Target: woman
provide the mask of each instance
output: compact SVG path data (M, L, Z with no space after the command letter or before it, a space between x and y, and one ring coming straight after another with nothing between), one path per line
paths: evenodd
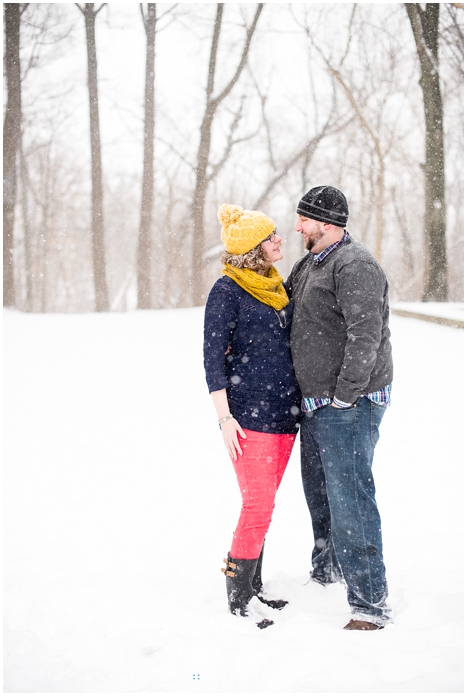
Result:
M218 212L225 249L221 260L224 264L223 277L216 281L208 297L205 316L204 362L207 382L214 404L225 444L234 466L242 496L242 507L225 570L229 608L231 613L248 616L248 603L254 595L273 608L281 609L287 602L262 597L261 569L264 539L270 524L276 493L288 462L299 425L300 395L292 364L289 343L292 308L282 283L282 279L273 264L282 258L280 237L272 220L261 212L245 210L238 206L223 204ZM258 624L261 628L274 623L266 619Z

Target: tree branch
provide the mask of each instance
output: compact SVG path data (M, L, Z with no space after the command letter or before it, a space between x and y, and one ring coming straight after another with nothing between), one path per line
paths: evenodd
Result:
M257 9L252 24L248 30L242 55L236 71L232 79L218 96L212 100L211 105L215 110L219 103L223 101L231 91L237 82L246 63L251 42L257 24L264 5L264 3L258 3Z
M185 163L192 171L196 171L196 167L183 155L169 142L159 136L158 135L157 140L165 145Z
M341 68L348 54L353 36L351 31L353 22L355 17L357 7L357 3L354 3L349 23L348 36L348 40L346 48L344 53L339 64Z
M278 182L285 177L288 172L300 158L313 148L314 150L326 133L323 131L306 143L304 147L299 150L296 154L292 156L289 160L281 169L276 176L272 178L261 195L257 200L252 207L256 209L260 208Z
M274 158L271 138L269 121L266 114L266 106L268 95L269 90L267 88L265 94L262 94L260 88L256 79L252 71L250 72L254 85L259 97L261 106L262 119L265 126L269 158L271 166L274 172L276 168L276 163Z
M216 65L219 40L221 28L224 3L217 3L217 9L210 56L208 72L208 82L206 91L208 104L210 101L214 86L214 80Z
M96 10L93 10L92 13L95 17L100 12L107 3L102 3L100 7ZM82 13L84 16L86 12L85 6L83 9L79 3L75 3L75 4ZM86 3L83 4L86 5Z
M243 106L243 98L241 104L241 105L233 120L230 131L227 144L222 157L218 163L214 165L210 174L205 178L208 184L214 179L227 161L234 146L239 143L244 142L254 137L259 132L259 127L255 132L243 137L235 139L233 137L241 119Z
M170 14L172 11L179 3L175 3L168 9L164 12L157 18L156 22L160 21L162 18L168 14Z
M313 38L310 33L308 26L306 32L310 40L320 54L326 65L333 76L342 87L353 109L360 121L362 125L369 135L373 142L379 161L383 162L383 156L380 147L379 140L365 117L364 116L355 99L351 90L346 83L339 70L332 65L319 46L315 43Z

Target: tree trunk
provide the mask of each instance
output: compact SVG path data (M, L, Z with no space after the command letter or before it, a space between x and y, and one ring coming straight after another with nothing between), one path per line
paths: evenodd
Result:
M192 275L192 284L193 302L195 306L203 304L203 255L205 243L204 215L207 186L206 176L210 153L212 124L215 111L212 101L217 56L224 4L218 2L211 47L208 75L208 83L206 93L206 108L200 131L200 142L198 151L196 173L196 180L192 206L193 232Z
M17 178L16 161L21 135L21 80L20 57L20 15L21 9L19 3L4 3L5 27L5 65L7 89L7 100L3 130L3 177L4 181L3 204L3 259L4 269L3 292L3 306L11 307L15 305L14 261L13 257L14 241L14 217L16 197L16 182Z
M378 158L379 164L377 175L376 188L376 229L375 252L375 257L381 264L382 260L382 254L384 234L384 205L385 183L385 168L384 159L382 156Z
M156 3L148 3L147 18L143 18L147 38L146 55L144 138L144 153L141 210L137 256L138 309L150 309L152 305L151 294L151 227L153 207L154 175L154 133L155 115L154 92L155 68L155 47Z
M29 222L29 191L27 167L23 149L22 136L20 139L20 167L21 189L21 204L23 225L24 245L24 260L26 288L26 312L33 312L32 262L32 247L31 230Z
M107 290L104 233L103 202L102 170L98 99L97 70L97 63L95 33L95 23L97 12L94 11L94 3L85 3L83 12L85 20L88 67L88 80L90 115L91 162L92 176L92 218L91 229L93 272L95 293L95 305L96 311L108 311L108 294Z
M41 174L43 184L42 188L40 205L42 213L39 231L39 256L40 304L39 312L43 313L47 313L47 307L49 279L49 251L51 232L51 210L53 206L52 142L50 141L44 153L43 167Z
M265 3L258 3L255 15L251 25L248 29L242 54L233 78L227 82L226 86L217 96L213 98L214 83L223 10L223 3L217 3L217 8L211 47L206 94L206 107L200 131L200 141L197 158L195 191L193 195L192 208L193 235L192 242L192 292L193 304L197 306L202 305L205 299L204 288L204 265L205 229L204 225L205 203L209 180L207 176L211 144L211 134L213 121L218 107L231 91L237 82L246 64L252 38L263 7Z
M438 51L438 33L440 4L427 2L425 11L420 3L406 3L405 7L411 24L419 58L421 70L420 84L422 88L426 129L425 136L425 218L424 222L425 244L428 253L422 301L447 301L448 296L446 239L445 180L444 161L443 106L440 85Z
M192 284L193 302L195 306L202 305L204 300L204 293L203 280L204 276L203 259L203 254L205 246L205 202L208 184L206 177L206 173L208 164L211 140L211 131L213 118L213 114L207 113L204 118L201 128L201 134L196 173L196 182L192 206L192 216L194 232L193 237L192 272Z

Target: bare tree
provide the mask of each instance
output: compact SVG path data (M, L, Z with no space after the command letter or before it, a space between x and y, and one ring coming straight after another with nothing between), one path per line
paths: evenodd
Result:
M96 17L106 3L102 3L95 11L93 3L85 3L83 7L76 2L77 6L84 16L85 23L88 64L88 80L90 115L91 164L92 176L92 217L91 228L93 271L96 311L108 311L109 307L106 274L103 204L102 166L97 75L97 60L95 34L95 27Z
M422 300L443 302L448 300L447 256L446 247L445 173L443 119L443 103L440 85L438 51L439 19L440 3L426 3L424 8L422 4L414 3L404 3L410 21L420 63L421 74L420 83L422 89L425 119L425 162L423 167L425 176L425 218L424 227L428 258Z
M382 258L382 251L384 235L384 207L385 185L385 154L382 149L380 139L377 133L373 128L363 109L361 109L355 98L352 90L345 80L339 69L334 68L327 60L326 62L331 73L343 89L348 99L351 106L372 143L378 164L376 179L376 198L375 202L376 222L376 232L375 257L380 262Z
M71 34L71 25L67 22L63 23L63 10L52 4L39 5L30 3L23 7L20 30L21 40L21 92L22 96L21 115L21 135L19 149L19 178L21 182L21 224L16 242L15 265L16 303L18 307L33 311L35 286L33 282L34 248L35 227L34 222L34 202L31 197L31 184L29 175L28 152L36 150L32 143L37 136L38 115L45 116L47 109L37 104L34 99L32 103L28 88L31 83L32 73L54 56L55 60L61 51L58 45ZM44 90L41 96L50 103L55 103L56 97ZM46 52L52 45L56 45L53 54ZM22 231L23 245L17 245ZM62 85L60 98L65 98Z
M416 300L421 297L427 244L424 240L424 174L419 164L424 138L422 100L417 83L420 69L405 6L357 4L352 25L348 24L354 6L295 5L303 31L307 19L315 45L291 25L290 45L299 47L291 58L300 72L299 98L293 98L296 83L284 92L284 74L271 32L288 33L292 14L287 7L270 15L268 61L255 65L251 58L262 23L250 35L257 4L241 7L242 20L228 23L238 10L225 5L206 5L173 13L186 26L179 50L193 57L192 69L199 72L202 54L196 55L199 28L209 26L204 62L206 71L197 102L191 100L191 88L182 94L189 113L200 111L197 137L193 138L192 121L181 117L170 90L157 108L155 103L154 66L150 53L151 44L159 51L158 37L151 34L141 38L141 18L132 13L143 45L147 40L146 78L151 80L145 92L143 179L124 162L100 182L105 205L105 262L110 310L140 307L187 306L204 302L203 292L220 271L220 247L214 213L222 200L242 200L245 207L267 208L281 229L287 230L297 195L324 178L347 193L352 213L350 232L380 255L382 219L384 223L383 260L395 298ZM74 32L84 29L72 4L30 4L20 20L22 153L16 150L16 199L13 254L15 306L34 311L91 311L95 308L96 248L88 220L79 213L88 207L89 159L69 137L84 125L77 121L75 77L42 69L69 50ZM446 200L453 212L448 217L447 244L451 300L461 297L461 257L457 232L462 224L462 103L459 97L462 85L463 13L452 4L441 5L438 37L442 76L446 170ZM139 100L119 100L116 94L114 107L138 150L143 130ZM154 7L155 33L159 32L168 6L144 4L145 31ZM301 248L299 237L291 233L282 267L285 271ZM181 246L179 230L196 223L197 236L187 229ZM91 4L94 19L103 6L98 2ZM111 145L117 156L121 141L119 135ZM250 130L255 139L242 148ZM81 1L80 16L90 9ZM71 41L59 41L65 31ZM124 89L123 75L115 76ZM5 136L5 148L13 142Z
M144 14L143 5L140 6L147 41L146 47L145 99L144 104L144 150L142 192L137 257L138 309L151 309L151 226L154 190L154 128L155 118L154 95L155 60L156 10L156 3L148 3L146 17Z
M4 182L3 205L3 262L4 266L3 297L4 306L15 306L14 261L13 257L14 237L14 219L16 196L17 172L16 160L21 138L21 77L20 54L20 17L26 6L19 3L4 3L5 29L5 63L7 87L7 101L3 129L3 174Z
M21 190L21 207L23 224L24 242L24 266L26 285L26 311L31 313L33 306L32 264L32 245L30 224L29 201L29 186L27 166L23 144L23 138L20 139L20 168Z
M411 71L407 69L400 47L399 33L392 23L384 29L384 39L380 43L380 49L376 54L371 43L374 27L367 9L363 12L357 3L350 7L350 18L346 28L347 40L329 45L316 39L316 33L308 22L304 27L310 43L321 57L332 79L355 116L352 132L347 133L346 153L352 148L353 156L348 163L360 180L360 202L362 210L359 222L360 237L365 243L369 226L374 229L374 242L373 251L378 261L383 262L383 248L389 250L392 241L386 235L388 195L389 191L388 182L393 175L392 166L405 132L399 114L393 107L395 99L407 100L411 83ZM354 149L356 137L361 139L361 147ZM388 230L393 229L389 223Z
M203 258L205 242L205 201L210 178L207 174L211 147L211 135L214 118L220 105L230 93L237 82L246 64L251 43L264 3L258 3L252 23L247 29L244 46L236 69L232 77L218 94L214 97L214 86L224 5L218 2L212 38L206 92L206 102L204 114L200 130L200 140L198 149L196 169L196 181L192 204L193 235L192 268L192 295L194 305L201 305L204 300L203 267ZM231 150L233 140L227 147L227 153ZM225 155L218 167L225 160Z
M464 77L464 28L459 19L457 10L464 10L464 5L460 3L449 3L445 5L445 12L441 11L439 34L440 44L443 43L446 50L446 54L447 60L458 74L462 82Z
M329 127L333 121L335 106L335 99L333 99L332 106L325 123L321 126L315 125L318 131L316 135L306 137L298 149L290 155L279 165L278 158L274 153L273 143L271 137L271 127L266 112L267 95L260 92L258 85L256 87L260 98L262 110L262 118L266 133L269 162L272 171L272 175L266 183L261 193L252 206L255 209L262 207L266 202L275 188L302 159L302 181L303 189L306 189L306 171L319 145L325 136L334 133L344 127L343 122L338 123L338 119L334 119L334 128Z
M151 231L154 197L154 149L155 105L154 86L155 78L155 50L156 24L165 16L171 13L176 5L172 6L158 17L156 11L157 7L155 3L148 3L146 16L141 3L140 8L147 40L146 45L145 93L144 104L144 146L142 191L137 252L137 281L138 309L148 309L152 307L151 286L152 252Z
M338 65L334 66L324 52L319 43L315 39L314 33L306 25L306 33L312 44L321 56L334 80L340 85L352 109L370 140L373 147L378 165L376 180L376 195L375 199L376 227L375 258L381 262L384 233L384 208L385 186L385 153L382 148L381 141L376 130L372 125L365 108L360 105L355 95L355 91L343 74L342 67L348 54L353 36L352 26L355 18L356 4L354 4L349 24L347 44Z

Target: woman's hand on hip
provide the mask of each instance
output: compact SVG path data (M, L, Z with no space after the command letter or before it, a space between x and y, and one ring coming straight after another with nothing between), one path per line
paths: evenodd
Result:
M246 436L238 422L235 418L231 418L223 423L222 422L221 429L226 447L231 458L235 461L237 460L237 453L242 456L243 454L241 447L238 440L238 434L245 440Z

